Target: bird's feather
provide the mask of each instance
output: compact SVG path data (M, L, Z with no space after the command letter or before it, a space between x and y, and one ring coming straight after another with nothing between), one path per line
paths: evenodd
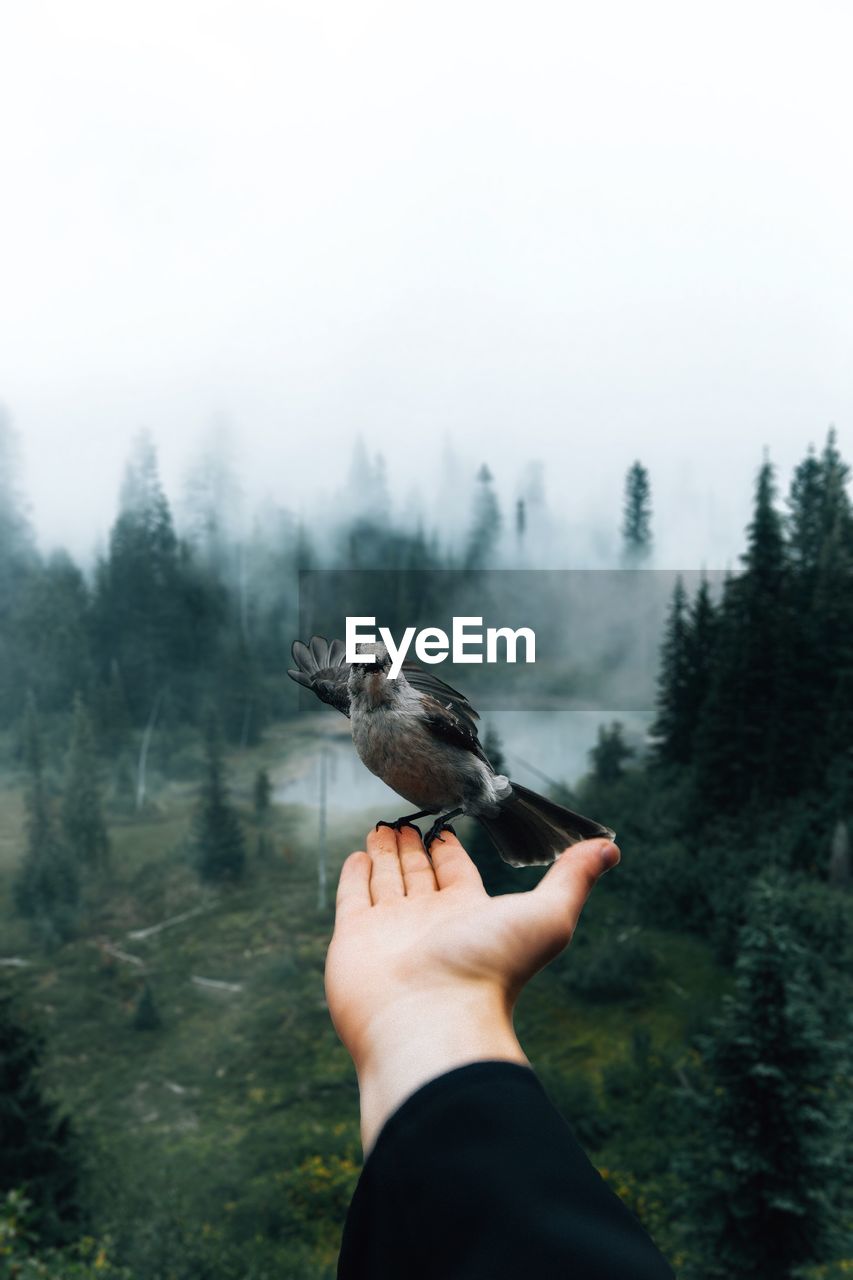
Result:
M443 741L472 753L485 763L489 764L478 738L476 724L470 716L440 702L429 694L421 694L421 702L425 725L433 736Z
M477 815L502 858L512 866L541 865L552 862L564 849L579 841L600 838L614 839L614 831L512 781L511 793L501 803L497 813Z
M303 687L310 689L313 687L311 678L300 670L288 669L288 676Z
M328 665L329 651L329 646L327 641L323 637L315 635L311 639L309 647L311 655L318 669L323 669Z
M350 666L343 661L344 647L341 641L334 641L331 647L323 637L313 636L309 647L297 639L292 646L292 655L297 669L288 669L288 675L302 687L309 688L323 701L349 717L350 705L348 682Z
M292 655L297 669L288 669L289 676L303 687L312 689L321 700L335 707L344 714L349 715L348 679L351 665L345 661L345 644L338 638L329 643L324 637L314 635L308 645L296 639L292 646ZM418 692L431 697L444 708L448 707L460 720L466 731L466 746L472 736L475 743L477 739L475 723L479 715L462 693L447 684L432 672L412 662L403 662L402 671L408 681Z
M423 668L412 662L403 662L402 671L411 685L420 692L431 695L444 705L450 704L453 710L475 721L479 719L479 715L464 695L447 684L430 671Z

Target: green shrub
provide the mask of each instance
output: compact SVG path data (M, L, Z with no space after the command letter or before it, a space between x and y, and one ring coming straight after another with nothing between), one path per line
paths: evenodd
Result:
M579 935L567 959L561 967L566 984L571 991L584 999L595 1002L621 1001L641 995L647 982L655 974L656 964L654 953L642 937L637 926L632 926L589 941L584 933Z
M0 1274L20 1280L132 1280L131 1273L111 1259L111 1243L108 1239L100 1240L87 1236L60 1249L39 1249L35 1235L32 1205L22 1192L16 1190L8 1193L0 1203Z

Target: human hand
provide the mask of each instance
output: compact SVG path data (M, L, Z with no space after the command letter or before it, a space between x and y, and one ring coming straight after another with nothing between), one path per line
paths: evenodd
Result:
M335 927L326 962L326 995L333 1022L356 1067L360 1085L363 1145L367 1152L385 1120L409 1094L435 1076L472 1061L494 1058L527 1063L512 1027L512 1009L524 983L569 943L586 900L597 879L620 859L618 848L609 840L584 841L563 852L533 891L490 898L470 857L450 831L432 845L430 861L414 828L380 828L367 834L367 851L353 852L344 863L338 888Z

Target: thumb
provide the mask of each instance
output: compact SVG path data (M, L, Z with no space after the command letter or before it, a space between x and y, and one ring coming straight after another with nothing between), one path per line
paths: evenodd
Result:
M557 858L531 895L534 899L537 909L555 932L555 943L563 947L571 938L584 905L592 889L600 877L618 863L621 856L618 846L608 839L596 839L578 843L568 848Z

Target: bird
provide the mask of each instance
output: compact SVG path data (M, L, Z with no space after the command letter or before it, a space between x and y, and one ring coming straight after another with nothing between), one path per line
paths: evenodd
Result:
M426 853L445 830L453 831L452 819L470 815L483 826L502 859L513 867L548 865L570 845L592 838L615 839L615 832L497 773L479 742L477 727L478 714L464 695L415 662L406 661L396 679L388 678L392 660L383 642L363 642L358 651L363 658L372 653L374 661L347 663L344 642L314 635L307 645L297 639L291 648L295 668L287 670L289 677L350 718L355 749L365 766L404 799L417 806L417 810L391 821L381 820L375 825L401 828L429 817L435 820L422 837Z

